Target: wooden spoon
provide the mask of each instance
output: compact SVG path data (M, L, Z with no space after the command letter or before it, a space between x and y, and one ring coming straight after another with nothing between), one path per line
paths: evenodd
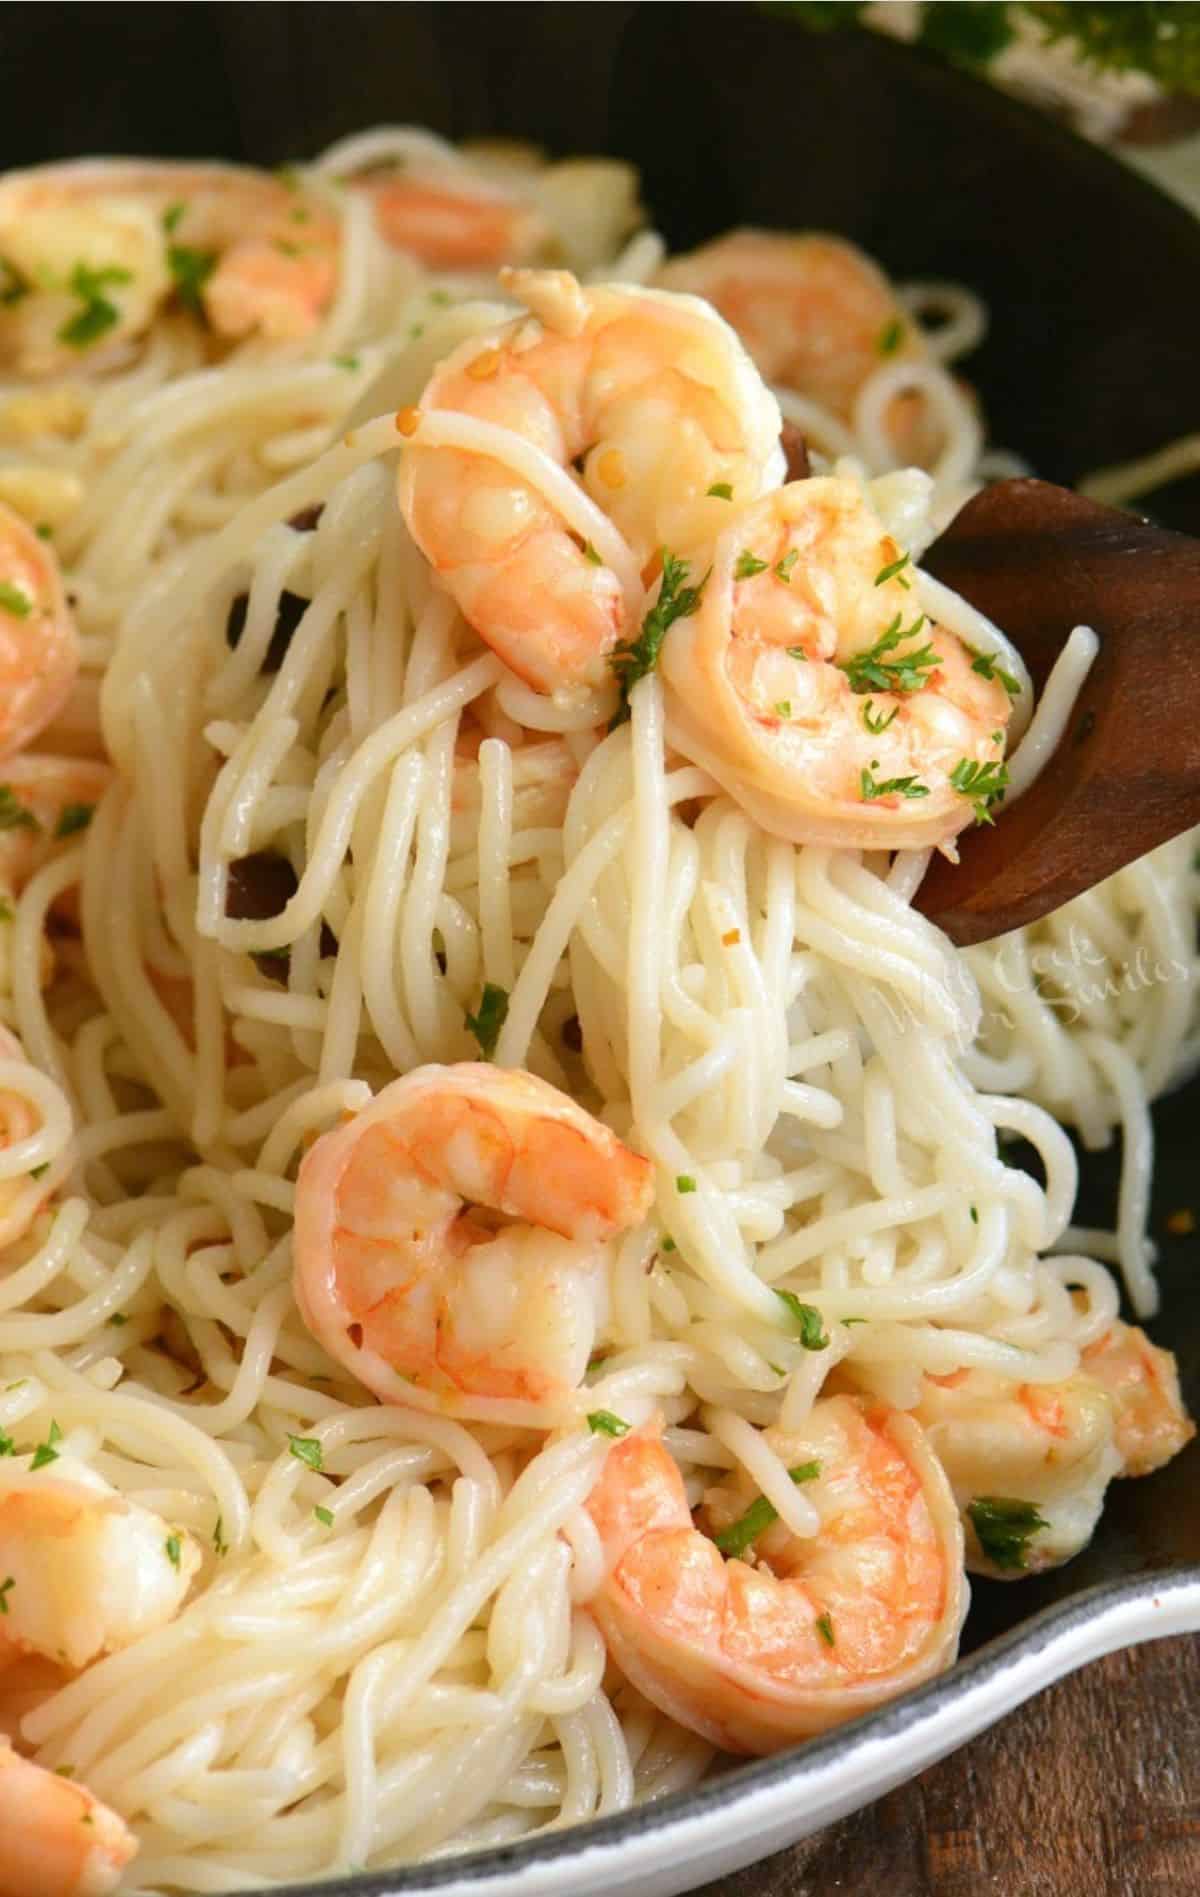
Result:
M999 625L1020 649L1038 691L1075 625L1091 625L1101 644L1058 747L1031 788L992 826L962 833L957 867L936 855L914 900L915 906L963 947L1033 922L1200 819L1200 541L1166 530L1048 483L1025 478L998 483L974 497L924 556L922 565Z

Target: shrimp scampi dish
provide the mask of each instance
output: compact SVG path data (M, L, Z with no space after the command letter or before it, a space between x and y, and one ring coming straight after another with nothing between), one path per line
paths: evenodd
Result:
M1180 838L1044 923L962 953L912 903L933 853L955 865L974 825L1003 825L1045 728L1083 680L1073 643L1046 685L1047 719L1011 638L923 569L925 549L988 475L982 410L955 361L987 321L969 290L900 284L836 234L739 229L672 259L626 165L383 126L275 173L216 160L78 159L0 178L0 1897L157 1897L290 1886L513 1842L694 1785L719 1753L772 1754L858 1718L954 1665L972 1588L1012 1582L1072 1559L1097 1530L1111 1485L1159 1472L1192 1438L1147 1224L1152 1099L1191 1071L1200 1041L1192 844ZM1125 1172L1109 1230L1075 1227L1076 1131L1088 1148L1122 1135ZM1115 976L1156 957L1181 977L1136 988ZM1071 979L1102 961L1115 973L1081 1001Z

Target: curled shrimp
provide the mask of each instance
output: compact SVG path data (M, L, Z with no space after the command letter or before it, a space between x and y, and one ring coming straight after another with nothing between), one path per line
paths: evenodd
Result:
M645 1217L652 1195L651 1167L576 1103L536 1076L476 1063L421 1067L388 1086L353 1121L318 1138L300 1166L295 1199L294 1251L296 1300L311 1332L335 1358L385 1401L413 1401L418 1391L452 1414L488 1417L497 1398L547 1404L561 1400L582 1378L605 1306L605 1241Z
M859 393L870 376L885 363L928 360L928 348L878 265L850 242L820 233L793 234L745 228L732 231L694 252L668 261L655 278L661 286L706 297L738 332L764 377L821 404L842 422L851 423ZM900 462L925 464L936 447L919 398L902 394L889 406L888 427Z
M6 815L6 825L0 829L0 895L16 897L35 872L56 852L66 846L86 829L96 806L114 777L110 765L96 760L27 752L0 762L0 804Z
M0 1737L0 1897L87 1897L104 1897L116 1890L124 1870L137 1853L138 1844L122 1819L81 1785L19 1756L4 1735Z
M58 714L69 696L79 668L79 642L74 620L67 603L57 562L49 547L20 515L0 503L0 758L27 745Z
M964 1516L968 1567L1008 1580L1064 1563L1088 1543L1099 1519L1108 1483L1115 1477L1144 1475L1159 1468L1182 1448L1196 1431L1184 1411L1174 1356L1154 1346L1140 1329L1117 1322L1082 1354L1079 1371L1056 1384L1019 1384L978 1369L922 1377L921 1399L913 1412L943 1465ZM1012 1504L1028 1509L1024 1517L1012 1515Z
M747 501L778 481L782 472L779 411L729 327L697 299L620 286L582 288L569 273L522 271L504 281L536 314L465 340L436 370L415 410L400 418L411 431L400 468L400 499L407 526L473 628L528 684L547 695L600 685L608 678L607 655L626 637L660 547L710 538L728 506L714 486ZM614 570L610 521L625 542L622 573Z
M303 337L313 329L337 286L339 227L318 198L275 177L243 167L129 160L84 160L10 174L0 185L0 257L9 290L0 312L0 358L23 375L44 377L82 362L103 368L148 327L173 291L194 314L202 311L218 335L233 338L256 331L273 340Z
M1118 1321L1082 1354L1081 1368L1107 1392L1114 1403L1116 1443L1126 1476L1142 1476L1160 1468L1184 1447L1197 1431L1184 1409L1176 1361L1172 1353L1154 1345L1140 1328Z
M906 570L908 563L852 480L817 478L791 483L740 513L716 542L699 609L673 626L661 649L669 734L680 752L704 766L765 830L797 842L877 849L918 848L946 844L979 813L998 784L1011 701L999 677L980 675L967 648L919 614Z
M53 1457L53 1474L31 1467L36 1456L6 1456L0 1466L0 1569L6 1584L0 1634L0 1658L32 1653L76 1671L168 1623L178 1611L202 1560L196 1542L183 1528L172 1529L156 1512L119 1494L86 1464L63 1450Z
M503 264L528 262L544 250L550 233L545 219L519 195L497 183L486 182L462 166L417 166L411 163L400 169L372 170L349 181L351 188L369 198L378 230L389 245L412 256L431 269L494 272Z
M901 1414L842 1395L818 1401L802 1434L765 1436L788 1467L814 1470L804 1486L820 1521L814 1537L804 1540L778 1525L757 1539L755 1563L725 1557L693 1523L680 1472L653 1429L639 1431L615 1445L587 1505L602 1540L609 1573L589 1607L618 1666L642 1693L671 1717L729 1751L768 1753L863 1713L952 1664L966 1603L961 1528L946 1478L915 1423ZM737 1475L705 1496L708 1524L718 1532L743 1516L755 1492Z

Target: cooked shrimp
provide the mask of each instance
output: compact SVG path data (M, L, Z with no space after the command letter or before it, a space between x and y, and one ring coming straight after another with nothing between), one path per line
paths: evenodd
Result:
M642 605L638 575L649 576L661 548L711 538L729 504L709 491L717 485L748 501L781 478L780 414L729 327L697 299L619 286L582 289L567 272L513 272L507 283L537 313L465 341L438 367L413 413L400 476L400 501L412 534L475 630L534 689L549 694L598 685L609 676L606 659ZM596 508L615 525L629 549L621 576L592 542ZM562 511L577 495L579 503L570 522Z
M1152 1344L1141 1329L1118 1321L1094 1344L1083 1352L1082 1367L1111 1396L1115 1409L1116 1443L1128 1477L1152 1473L1176 1455L1196 1433L1196 1426L1187 1415L1183 1405L1176 1361L1172 1353Z
M20 515L0 503L0 758L27 745L58 714L70 694L79 666L79 640L72 615L66 601L58 565L52 551Z
M816 478L790 484L740 514L717 541L699 610L674 624L661 649L670 736L680 752L704 766L764 829L793 841L877 849L919 848L946 843L986 806L985 796L999 783L1010 698L1000 680L972 670L972 655L956 638L930 624L914 607L903 556L851 480Z
M0 829L0 896L17 896L41 865L81 834L113 777L111 766L95 760L27 752L0 762L0 809L6 818Z
M1099 1518L1109 1480L1122 1472L1122 1458L1115 1441L1114 1405L1094 1377L1078 1373L1055 1386L1018 1384L986 1371L961 1369L946 1376L924 1375L915 1416L945 1470L964 1520L968 1568L1006 1580L1060 1565L1088 1543ZM1004 1519L1014 1504L1027 1508L1023 1524ZM998 1537L987 1531L999 1502Z
M582 1380L605 1304L605 1241L645 1217L652 1195L651 1166L567 1096L527 1073L463 1063L420 1068L388 1086L353 1121L319 1138L301 1164L295 1198L294 1248L296 1297L307 1326L329 1352L385 1401L407 1401L418 1388L454 1415L487 1416L493 1398L554 1404Z
M544 248L549 234L545 220L523 199L497 185L487 184L460 167L418 170L410 165L401 170L372 171L350 180L351 188L370 198L377 227L388 244L411 255L431 269L494 272L503 264L528 262Z
M47 1195L33 1189L36 1183L29 1172L12 1177L0 1177L0 1249L22 1235L28 1228ZM39 1116L26 1095L0 1085L0 1153L32 1137L38 1130ZM18 1037L0 1024L0 1062L27 1063L27 1056ZM0 1632L0 1651L4 1643Z
M879 266L852 244L832 236L737 229L688 255L671 259L658 273L658 284L707 298L736 329L764 377L818 402L845 423L851 421L859 392L872 373L886 363L927 360L927 347ZM901 461L923 463L935 447L918 399L909 394L895 400L888 422Z
M966 1602L960 1525L944 1474L910 1418L842 1395L818 1401L801 1435L765 1434L787 1466L818 1465L804 1489L820 1517L815 1537L804 1540L779 1527L757 1539L755 1563L726 1558L693 1523L679 1470L652 1428L628 1436L611 1451L588 1506L604 1545L609 1574L590 1606L616 1664L643 1694L673 1718L727 1750L766 1753L845 1721L934 1675L953 1661ZM737 1475L705 1496L708 1525L718 1532L743 1515L755 1492Z
M0 1897L105 1897L117 1888L123 1871L137 1853L139 1846L122 1819L98 1800L85 1787L19 1756L0 1734Z
M156 1512L120 1495L87 1465L65 1451L56 1454L52 1470L31 1467L37 1456L7 1456L0 1465L0 1571L5 1589L0 1649L42 1656L75 1671L169 1622L178 1611L202 1559L196 1542L184 1529L170 1527Z
M51 375L81 363L104 367L148 327L174 288L187 307L204 313L219 336L236 337L256 331L276 340L309 334L334 293L338 263L338 223L316 198L264 173L233 166L123 160L85 160L10 174L0 186L0 262L9 286L0 315L0 359L25 376Z

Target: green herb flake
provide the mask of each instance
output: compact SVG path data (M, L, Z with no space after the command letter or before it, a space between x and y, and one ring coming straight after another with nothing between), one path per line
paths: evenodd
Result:
M94 815L96 805L83 803L71 803L63 808L56 825L54 834L57 839L67 838L88 828Z
M875 577L873 586L878 587L895 578L899 578L902 574L904 568L908 566L911 558L910 553L906 552L897 560L883 567ZM910 584L907 579L902 579L901 583L907 588Z
M0 306L10 306L16 304L29 294L31 285L9 260L0 258Z
M106 288L128 284L133 280L131 272L121 267L109 266L94 270L80 260L72 270L68 286L72 294L79 298L82 308L57 331L57 339L75 348L87 348L118 323L120 314L118 308L103 293Z
M9 785L0 783L0 832L13 829L25 829L39 831L42 826L34 813L21 803Z
M298 224L303 224L309 222L311 218L311 213L307 208L301 207L296 207L291 211L290 216L291 221Z
M204 316L201 294L217 263L217 252L170 244L167 251L167 263L178 301L194 315L200 318Z
M212 1536L212 1547L217 1557L222 1558L228 1554L230 1545L223 1536L223 1516L219 1514L216 1520Z
M1027 1569L1029 1544L1035 1533L1049 1526L1033 1502L997 1496L980 1496L968 1503L967 1511L983 1553L999 1570L1017 1572Z
M1019 696L1021 688L1018 680L1000 666L992 654L980 653L973 658L971 668L973 672L989 680L998 680L1012 699Z
M802 1347L813 1351L825 1349L830 1342L824 1330L822 1315L817 1308L801 1301L795 1293L777 1289L776 1295L797 1326Z
M585 540L582 549L585 559L591 564L598 566L603 564L600 554L590 540Z
M323 1454L321 1442L316 1438L301 1437L289 1433L288 1439L289 1453L307 1467L315 1472L323 1472Z
M863 709L863 721L866 728L872 735L878 735L887 730L898 714L898 707L893 707L891 711L885 716L873 710L874 701L869 699Z
M484 984L478 1012L465 1014L465 1024L478 1043L481 1051L487 1059L492 1059L509 1010L509 993L502 987L491 982Z
M881 636L870 648L855 655L840 666L849 679L853 691L861 695L874 691L908 694L922 690L929 682L929 676L940 664L939 656L929 643L916 652L907 652L894 659L888 656L906 641L915 640L925 625L925 615L919 615L910 628L902 627L902 614L897 614Z
M0 1426L0 1458L16 1454L14 1439Z
M835 1638L832 1620L829 1613L825 1612L817 1618L814 1624L818 1634L825 1644L831 1648L835 1647Z
M44 1176L49 1170L49 1166L50 1162L45 1162L30 1169L30 1177L37 1180Z
M757 576L767 570L769 563L760 559L748 550L743 550L739 553L734 569L734 579L742 580Z
M326 1507L318 1505L313 1510L315 1519L322 1525L330 1528L334 1522L333 1512Z
M11 923L15 918L15 912L8 900L0 895L0 922Z
M689 565L662 548L662 574L658 598L646 614L637 640L619 644L610 655L609 662L616 676L620 690L620 704L609 728L614 728L629 717L629 695L634 686L657 666L665 637L675 621L693 615L701 602L707 574L694 586L687 585Z
M8 1594L15 1585L15 1577L9 1576L0 1585L0 1614L7 1616L9 1612Z
M664 1253L674 1253L677 1249L676 1241L669 1235L664 1235L660 1245L660 1250Z
M894 316L880 331L877 341L877 352L885 358L895 354L902 342L904 333L904 321L898 316Z
M804 648L800 646L790 646L785 649L788 656L800 662L808 662L808 656Z
M793 548L775 564L772 570L777 578L785 584L789 584L792 571L799 558L799 550Z
M845 1327L850 1327L868 1322L867 1318L860 1316L849 1316L840 1320Z
M675 1181L676 1191L682 1195L694 1193L698 1190L696 1179L690 1175L678 1175Z
M980 764L964 758L956 764L949 777L950 784L959 794L969 799L974 806L976 824L993 824L992 806L1002 800L1010 780L1006 765L1002 762L990 761Z
M725 1556L738 1557L768 1528L778 1519L778 1510L764 1497L759 1497L734 1523L713 1537L715 1545ZM789 1478L797 1485L817 1479L820 1474L820 1462L814 1461L788 1469Z
M707 497L718 498L728 501L733 500L733 491L731 483L719 482L714 484L706 491Z
M55 1420L51 1420L46 1441L35 1447L30 1467L32 1472L37 1471L59 1460L59 1453L56 1444L62 1440L62 1432Z
M887 796L898 795L906 799L919 799L929 795L929 788L912 775L878 781L873 777L871 769L863 768L860 773L860 788L862 801L873 801ZM873 765L877 766L877 760L873 760Z
M178 1533L173 1533L166 1539L165 1550L167 1557L173 1567L179 1572L181 1566L181 1551L182 1547L181 1538Z
M117 1312L110 1317L108 1321L109 1325L115 1327L123 1327L129 1322L127 1314L121 1312Z
M75 1775L75 1768L69 1764L62 1764L55 1768L55 1775L68 1780L73 1779Z
M54 530L51 524L43 521L36 524L35 528L35 532L38 538L44 541L48 541L52 540Z
M631 1424L607 1410L599 1410L588 1414L587 1421L589 1430L594 1434L600 1434L613 1438L620 1438L629 1432Z
M334 366L351 373L356 372L360 367L360 357L356 354L341 354L332 356L331 361Z
M186 204L182 201L178 201L167 207L163 214L162 221L164 230L167 235L173 235L186 212Z
M969 1215L972 1223L978 1226L979 1220L978 1208L974 1205L969 1206Z
M791 700L782 700L777 702L774 708L777 716L783 720L789 720L791 717Z
M34 602L29 595L10 582L0 580L0 608L10 615L19 619L26 619L34 610Z

